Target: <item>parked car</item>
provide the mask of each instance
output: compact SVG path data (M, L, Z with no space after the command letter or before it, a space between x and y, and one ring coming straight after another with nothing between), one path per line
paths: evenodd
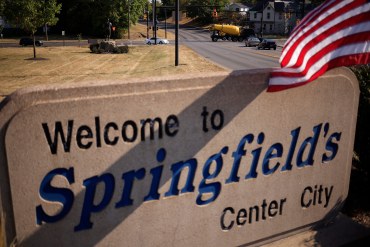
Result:
M258 45L257 48L260 49L267 49L265 48L269 49L273 48L275 51L277 46L275 41L267 39L263 39Z
M20 39L19 44L20 45L25 46L29 45L33 45L33 39L28 37L24 37ZM35 45L38 46L42 46L43 44L44 43L40 40L35 40Z
M249 47L252 46L256 46L260 43L260 39L256 37L250 37L246 40L245 41L245 46Z
M153 36L152 38L148 39L145 40L145 43L149 45L157 43L155 44L169 44L169 41L166 39L158 38L158 37L156 38L157 40L155 43L155 39Z

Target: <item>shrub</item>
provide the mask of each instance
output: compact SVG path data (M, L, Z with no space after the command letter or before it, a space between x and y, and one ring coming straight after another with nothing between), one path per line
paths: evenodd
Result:
M122 54L123 53L128 53L129 49L127 45L123 45L125 46L118 46L114 47L113 52L114 53Z
M114 53L119 54L124 53L128 53L129 49L130 48L126 45L120 46L116 46L115 42L103 41L99 42L101 43L96 44L92 44L90 45L90 49L92 53L100 54L105 53Z
M96 53L97 53L97 52L99 48L99 44L91 44L90 47L91 52Z
M356 75L358 79L360 88L360 95L358 113L356 130L355 145L354 149L355 153L355 165L369 176L370 174L370 155L369 151L370 143L370 118L369 120L370 112L370 65L361 65L357 66L353 66L351 69Z

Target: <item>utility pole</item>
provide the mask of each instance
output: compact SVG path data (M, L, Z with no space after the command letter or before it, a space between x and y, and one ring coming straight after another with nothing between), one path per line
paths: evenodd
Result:
M179 45L178 41L179 35L179 0L176 0L175 5L175 66L178 66L179 64Z
M153 8L153 32L155 40L155 45L157 45L157 24L156 9L156 0L152 0L154 1Z
M130 0L128 0L128 39L130 39Z
M303 19L305 14L305 0L302 0L302 4L301 15L301 19Z
M167 10L168 9L164 8L165 14L165 39L167 39Z
M265 0L263 0L262 3L261 19L260 29L261 39L263 36L263 16L265 5ZM266 7L269 3L269 1L267 1L267 4Z
M147 26L147 37L149 40L149 0L147 3L147 12L146 10L147 18L146 22Z

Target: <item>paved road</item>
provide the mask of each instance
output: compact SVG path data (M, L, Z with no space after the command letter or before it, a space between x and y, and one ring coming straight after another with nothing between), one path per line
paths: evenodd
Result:
M204 57L222 66L231 70L279 67L278 61L281 53L281 49L279 46L276 51L272 50L258 50L254 47L245 47L244 42L238 42L224 41L212 42L210 38L209 31L197 28L181 26L179 32L179 43L186 45ZM172 31L172 26L167 28ZM180 51L180 62L181 60L181 49Z

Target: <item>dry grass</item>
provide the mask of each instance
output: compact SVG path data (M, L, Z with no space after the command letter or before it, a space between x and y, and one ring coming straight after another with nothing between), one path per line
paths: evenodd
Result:
M147 34L146 25L138 24L131 26L130 31L130 38L136 40L137 40L145 38ZM159 29L157 32L157 37L164 38L166 34L164 29ZM167 39L172 40L176 39L175 38L175 35L172 33L167 31ZM152 30L149 30L149 35L150 37L154 35L153 34Z
M93 81L110 79L117 80L138 77L158 76L178 73L197 72L220 70L217 66L200 57L191 50L185 47L180 47L180 66L175 66L174 46L161 46L150 46L130 47L129 54L91 54L89 48L67 47L45 47L37 48L37 57L43 60L28 60L32 55L32 48L2 48L0 58L0 95L7 95L19 88L27 86L46 84L77 83L83 81Z
M84 81L111 80L125 80L129 78L158 76L194 72L221 71L223 69L211 63L207 60L201 57L185 46L180 46L180 54L179 58L180 66L174 66L175 62L175 50L173 45L159 46L146 46L130 47L129 54L92 54L88 47L37 47L37 57L44 60L29 60L33 55L33 47L0 48L0 100L20 88L44 84L55 84L76 83ZM131 27L131 39L144 41L143 35L146 36L146 25L137 24ZM164 37L164 30L159 29L157 33L158 37ZM167 31L167 38L171 40L174 39L174 35ZM10 39L5 42L13 42ZM12 40L16 43L18 40Z
M159 76L192 72L220 71L222 69L211 63L186 47L180 47L180 66L175 66L175 56L174 46L170 45L162 46L148 46L130 47L129 54L91 54L88 47L45 47L37 48L37 57L45 60L27 60L33 55L31 47L21 48L0 48L0 96L3 97L20 88L36 85L45 84L53 84L76 83L84 81L111 80L123 80L135 77L142 77Z

